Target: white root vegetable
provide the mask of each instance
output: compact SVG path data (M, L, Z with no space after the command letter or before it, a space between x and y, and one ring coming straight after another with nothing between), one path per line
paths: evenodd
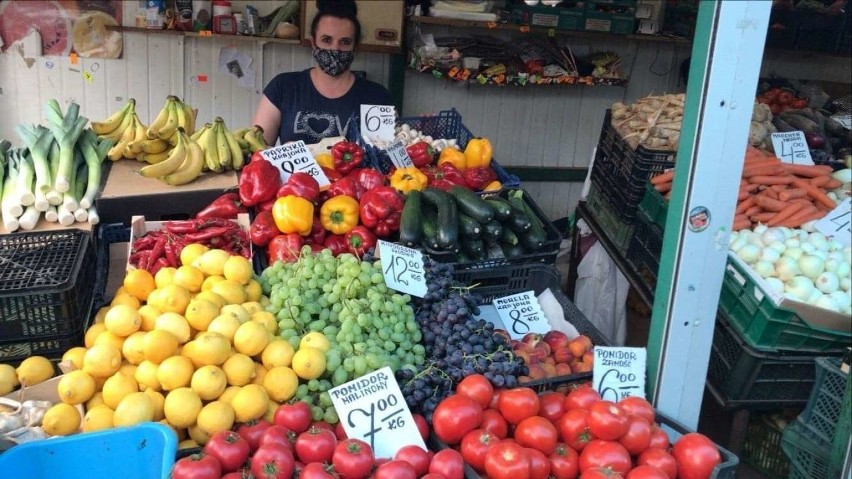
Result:
M617 101L611 105L611 122L621 136L633 149L641 145L652 149L671 150L676 150L678 145L683 114L684 94L668 94L660 96L650 96L641 98L629 106Z

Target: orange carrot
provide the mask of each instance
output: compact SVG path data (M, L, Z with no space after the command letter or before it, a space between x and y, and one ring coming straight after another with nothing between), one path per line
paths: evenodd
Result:
M816 187L823 187L829 183L833 178L829 176L825 175L827 176L820 176L812 178L809 181L810 184Z
M798 212L807 206L801 203L795 202L790 204L776 214L772 219L767 222L767 226L776 226L785 220L791 217Z
M750 215L750 219L754 222L764 223L772 219L777 213L773 212L761 212L763 213L758 213L751 216Z
M755 201L754 197L749 197L737 203L736 212L738 214L743 213L751 207L755 205Z
M767 188L762 190L760 194L757 196L762 196L777 200L778 198L778 193L773 190Z
M758 191L760 185L756 184L753 184L749 183L744 189L749 192L752 193L754 193Z
M844 184L839 180L832 178L829 182L822 186L826 190L833 190L839 188Z
M650 181L653 185L657 185L669 182L672 182L674 174L674 170L670 170L672 171L665 172L659 175L652 177Z
M826 215L827 212L818 210L817 208L812 205L802 209L792 216L778 224L778 226L784 226L794 228L800 226L805 222L820 218Z
M768 197L765 195L759 195L755 197L755 201L757 205L761 206L764 210L772 212L779 212L784 209L787 205L787 203Z
M749 178L753 176L759 176L782 175L786 173L784 169L778 164L773 165L755 166L754 167L750 165L746 168L744 168L741 176L744 178Z
M766 185L786 185L791 183L795 178L792 176L774 176L756 175L750 177L749 180L750 183Z
M788 188L787 184L775 184L777 185L773 185L768 188L778 193L784 191Z
M740 202L750 198L750 193L744 190L740 190L738 194L737 201Z
M833 200L829 197L819 188L815 187L806 181L799 179L795 179L792 184L794 187L806 190L807 194L817 202L822 204L831 209L836 206Z
M665 183L653 185L655 189L656 190L661 193L665 193L670 191L672 187L672 182L667 182L669 183Z
M826 165L806 165L784 164L783 167L788 173L801 177L813 178L819 176L830 175L833 171L833 167Z
M744 215L736 215L734 221L732 229L736 231L750 228L752 223L750 219Z
M792 199L803 198L807 197L807 193L804 189L798 188L791 189L787 189L779 193L779 200L784 201L789 201Z
M747 159L750 157L756 157L760 158L761 157L765 158L766 154L761 150L751 145L747 145L746 158Z
M750 217L763 211L761 207L756 205L754 205L748 209L742 214L744 214L749 217Z
M778 159L774 158L761 157L761 158L754 160L747 160L744 164L744 169L750 169L767 166L778 166L782 164Z

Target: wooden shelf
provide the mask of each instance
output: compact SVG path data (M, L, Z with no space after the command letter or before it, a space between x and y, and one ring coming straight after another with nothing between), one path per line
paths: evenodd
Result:
M207 38L228 39L238 41L255 41L298 45L303 42L299 39L284 39L272 37L267 37L243 35L233 35L217 34L210 32L205 32L185 31L161 29L151 29L136 27L107 27L107 29L116 31L165 35L173 35L198 38Z
M530 86L569 86L573 85L584 86L608 86L625 87L628 83L629 79L596 78L589 76L582 77L578 76L544 77L533 76L529 77L511 77L503 75L495 77L478 77L476 73L466 69L455 68L451 69L422 64L409 64L409 68L425 74L430 74L435 77L458 82L467 82L471 84L497 86L521 87Z

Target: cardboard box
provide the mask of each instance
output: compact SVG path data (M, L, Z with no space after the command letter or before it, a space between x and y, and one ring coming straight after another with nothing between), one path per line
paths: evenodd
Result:
M584 9L581 3L572 5L568 2L563 2L562 6L556 7L551 7L543 5L529 6L521 4L513 6L512 11L513 21L519 24L564 30L584 30Z
M85 231L92 231L93 226L87 222L76 222L68 226L64 226L56 222L49 222L44 217L44 213L42 213L36 226L33 230L29 230L19 229L14 232L17 233L35 232L44 231L48 231L72 229L77 229ZM0 234L7 234L9 233L3 226L2 222L0 222Z
M105 185L96 203L101 223L122 223L129 226L132 215L143 215L150 220L162 221L167 220L187 219L193 216L204 207L228 190L236 189L238 185L237 172L231 171L220 173L206 173L191 183L178 187L169 185L157 179L143 177L137 173L142 163L129 160L122 160L111 162Z
M69 363L60 363L59 368L63 373L36 385L23 389L23 395L21 389L15 390L1 398L19 402L30 400L41 401L48 401L54 404L61 402L58 394L57 387L63 376L75 369L73 365ZM85 411L83 405L77 405L76 408L80 414L81 418L81 427L78 431L82 431L82 421L85 416Z

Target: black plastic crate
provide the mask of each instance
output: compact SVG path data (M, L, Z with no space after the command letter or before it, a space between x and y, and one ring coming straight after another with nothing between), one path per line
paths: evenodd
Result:
M130 227L125 226L121 223L116 223L112 224L102 224L98 226L97 237L97 269L96 273L94 307L97 309L109 302L105 296L107 283L109 275L110 257L110 245L116 243L125 243L130 241L131 232Z
M795 49L825 52L837 53L843 31L846 15L834 15L813 11L805 11L799 10L794 13L798 18L798 27L796 33Z
M621 254L626 254L634 229L633 221L628 224L618 215L615 207L611 202L613 198L608 198L605 194L606 191L612 191L612 189L602 185L599 181L609 181L604 179L598 180L593 175L592 184L586 202L588 210L609 240Z
M642 279L650 291L655 291L661 255L663 234L662 230L647 216L640 210L634 226L634 232L627 251L626 258L632 265L637 273Z
M781 447L790 462L788 479L834 479L840 477L839 473L835 475L830 473L829 462L830 445L822 442L817 442L805 433L804 427L795 420L783 431Z
M781 447L781 442L783 431L765 414L751 419L747 427L746 435L741 454L742 461L761 471L767 477L773 479L786 479L789 472L789 461L783 453Z

